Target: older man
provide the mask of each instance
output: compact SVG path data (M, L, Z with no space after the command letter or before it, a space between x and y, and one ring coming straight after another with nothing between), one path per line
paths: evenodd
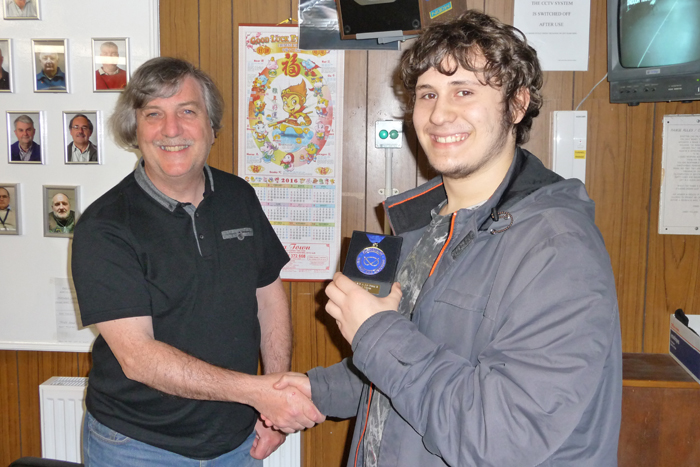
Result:
M9 74L2 66L4 62L4 57L0 48L0 90L10 90L11 86L11 83Z
M109 41L103 43L100 47L100 61L102 65L95 73L95 77L96 89L101 90L122 89L126 86L127 78L126 70L118 67L119 59L119 53L118 46L113 42Z
M0 230L7 231L16 231L16 218L14 210L12 210L10 205L11 199L9 191L4 187L0 187Z
M609 257L594 221L594 206L580 180L563 180L520 146L527 141L531 125L542 104L542 74L536 54L518 30L478 11L468 11L457 19L427 28L402 58L399 68L412 105L412 123L429 163L441 175L422 186L388 199L385 204L393 229L404 238L397 281L388 297L375 297L338 272L326 290L329 301L326 308L353 349L353 358L327 368L315 368L306 375L285 376L281 385L298 384L327 416L347 417L358 414L350 464L359 467L534 466L616 467L621 411L621 335L614 281Z
M37 9L35 0L6 0L6 17L11 18L26 18L37 17Z
M27 115L21 115L14 120L14 131L17 141L11 145L11 161L16 162L42 162L40 144L34 142L35 129L33 120Z
M67 195L63 193L57 193L52 197L51 204L51 212L48 213L48 225L47 230L51 233L59 233L68 234L73 232L75 226L76 220L75 212L71 208L70 201Z
M67 154L69 162L98 162L98 155L97 146L89 140L93 132L93 124L86 115L78 114L71 119L69 125L70 134L73 141L67 145Z
M66 90L66 78L64 73L58 65L59 58L57 53L49 52L40 52L39 57L42 67L42 71L36 75L36 86L37 90L52 91L59 91Z
M84 457L88 466L147 465L200 466L200 460L213 459L212 465L255 466L283 442L283 434L264 426L256 412L261 413L286 432L302 429L324 419L308 398L295 389L273 390L274 375L256 376L259 353L266 373L289 370L291 355L291 321L286 295L278 273L289 260L250 186L238 177L209 167L206 161L223 117L223 101L211 78L185 61L164 57L148 61L138 69L120 97L110 122L116 142L126 148L138 148L143 156L134 172L88 207L76 228L73 246L72 269L84 325L95 324L100 333L93 347L93 363L86 400L87 412L84 428Z

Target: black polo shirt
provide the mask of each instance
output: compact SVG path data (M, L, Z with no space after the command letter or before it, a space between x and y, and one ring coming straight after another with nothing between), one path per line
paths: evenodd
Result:
M140 162L136 170L85 210L74 231L72 269L83 325L130 317L151 315L156 339L214 365L249 374L257 373L260 338L257 310L256 289L273 283L289 258L269 223L251 186L236 176L205 166L206 186L204 198L197 208L172 200L153 186ZM257 415L251 407L234 403L191 400L166 394L125 377L118 362L100 335L93 346L93 368L90 374L86 404L89 411L101 423L129 437L191 458L210 459L235 449L252 431Z

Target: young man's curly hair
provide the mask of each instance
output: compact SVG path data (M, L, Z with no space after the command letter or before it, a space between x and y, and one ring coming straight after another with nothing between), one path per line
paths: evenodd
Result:
M523 34L517 29L483 13L473 10L468 10L456 19L431 26L424 31L411 48L403 53L400 64L401 77L411 99L409 107L411 112L415 103L415 89L418 78L432 67L446 75L453 75L459 66L474 73L481 73L485 84L501 89L504 100L504 113L507 122L512 126L515 113L519 106L518 93L523 87L529 91L530 101L523 118L514 128L516 144L521 145L528 141L533 119L538 115L543 101L541 91L543 83L543 76L536 52L527 42Z

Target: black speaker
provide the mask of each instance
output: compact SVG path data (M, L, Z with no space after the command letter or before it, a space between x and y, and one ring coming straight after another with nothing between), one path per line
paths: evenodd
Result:
M363 39L391 35L398 36L416 34L421 30L421 18L419 0L390 0L383 4L376 0L336 0L340 25L340 31L342 39Z
M467 9L466 0L335 0L337 6L341 37L343 39L366 39L370 38L407 36L417 34L423 29L435 22L447 21L456 17Z

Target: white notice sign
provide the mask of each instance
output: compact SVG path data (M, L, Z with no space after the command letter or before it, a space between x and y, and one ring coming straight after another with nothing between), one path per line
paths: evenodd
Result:
M514 26L525 34L529 44L536 49L543 71L586 71L588 66L590 10L590 0L516 0L514 10Z
M664 115L663 131L662 174L660 197L659 234L700 235L700 115Z
M97 335L96 330L90 327L86 328L81 327L78 322L78 303L73 281L65 278L52 278L55 288L55 295L54 299L55 307L58 342L70 342L89 343L93 341Z

